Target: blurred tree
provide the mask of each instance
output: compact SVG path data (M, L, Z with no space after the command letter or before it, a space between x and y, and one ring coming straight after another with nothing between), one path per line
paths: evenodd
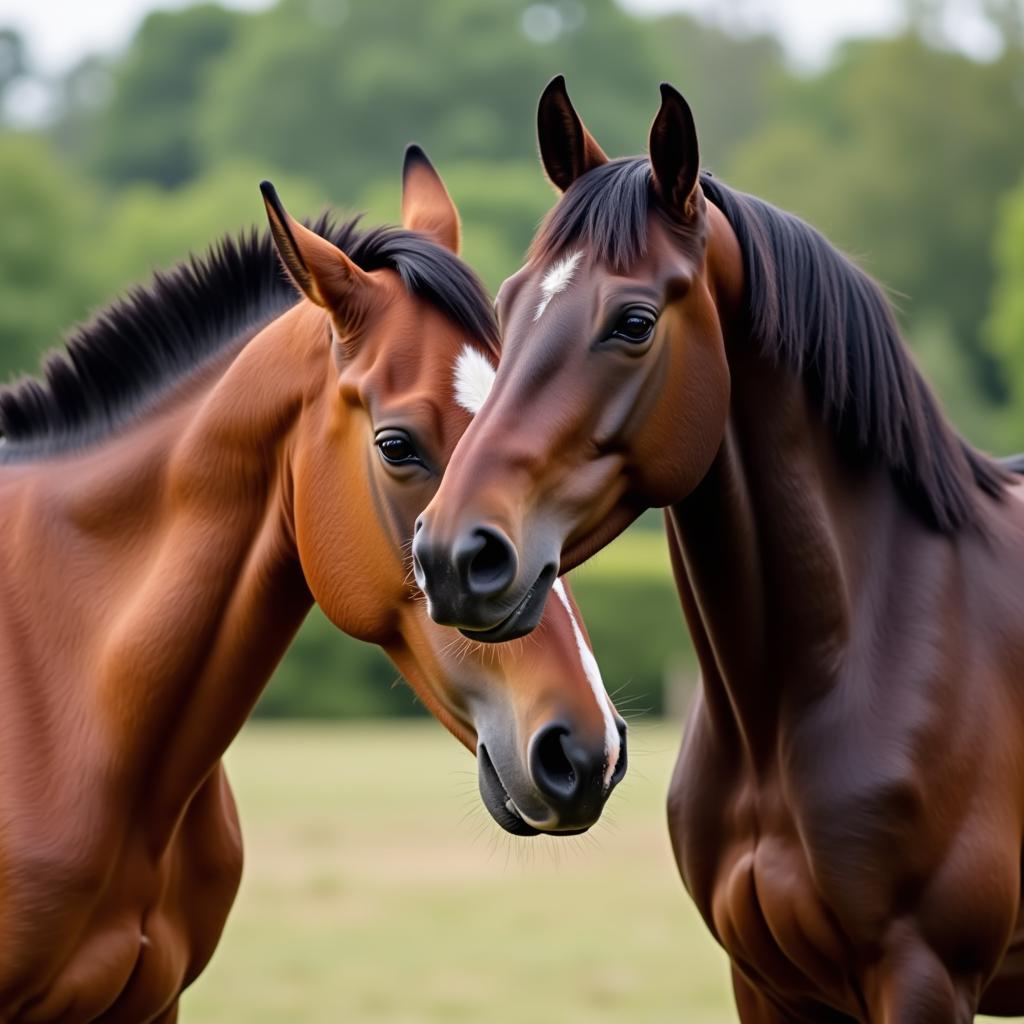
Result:
M355 640L341 633L318 609L314 608L260 700L255 713L261 717L287 717L291 718L401 716L425 714L425 710L412 691L402 680L396 669L378 647Z
M229 154L248 154L315 178L334 192L349 195L390 170L394 157L412 138L421 141L436 159L494 160L532 157L534 105L538 92L554 71L566 71L575 91L586 99L591 118L613 149L628 145L638 108L646 113L652 96L650 35L610 0L540 4L509 0L483 6L470 0L447 0L445 4L387 3L365 0L336 4L315 0L284 0L248 23L231 58L215 68L201 122L204 151L213 162Z
M995 454L1011 452L1024 447L1024 419L1017 408L1016 416L1008 415L1008 406L987 400L981 389L973 385L974 376L968 354L952 333L948 318L926 316L915 321L909 340L926 379L940 397L945 411L959 430L976 444Z
M296 217L313 220L328 204L321 189L293 175L278 174L266 165L258 166L239 161L220 164L217 169L182 188L170 190L149 184L138 184L124 189L110 206L99 229L98 243L102 245L103 259L91 261L88 266L89 292L100 300L112 297L131 283L145 281L154 270L166 269L191 253L203 253L223 235L236 233L254 226L263 231L267 221L257 183L270 176Z
M986 327L986 338L992 350L1006 368L1010 394L1010 407L1016 411L1017 436L1015 444L1024 448L1024 366L1024 177L1007 197L1001 206L994 247L996 272L991 311Z
M1001 394L1001 371L981 343L980 327L986 311L992 273L990 246L999 198L1017 178L1024 163L1024 104L1019 57L1015 50L990 63L979 63L955 53L932 49L914 34L893 39L864 41L846 46L835 66L817 77L791 81L783 97L784 112L736 150L730 162L730 180L806 217L896 293L905 319L946 317L976 379L993 399Z
M963 41L956 36L964 15L986 26L996 38L997 44L1006 49L1020 49L1024 44L1024 0L981 0L967 5L960 0L902 0L902 6L908 24L915 33L935 47L949 49L960 49Z
M982 8L990 24L994 26L999 33L1004 46L1020 51L1024 50L1024 0L983 0Z
M23 39L18 32L10 28L0 28L0 115L4 114L5 100L11 87L29 72L26 50Z
M61 330L78 316L88 300L80 272L84 262L81 247L87 236L88 212L95 199L88 188L59 163L49 146L38 138L8 132L0 135L0 257L0 376L34 366L40 349L58 342Z
M736 147L757 131L777 118L780 94L790 76L784 64L782 48L777 39L766 35L738 37L684 15L674 14L651 21L650 31L657 45L657 65L648 72L644 113L635 125L629 152L637 152L646 147L647 131L657 109L658 95L652 87L658 80L668 80L683 92L692 108L699 127L702 164L713 169L727 166Z
M93 154L94 163L98 162L95 155L99 143L95 137L108 110L114 91L114 76L108 59L89 54L71 67L56 83L54 99L54 117L48 133L61 152L95 177L96 166L88 166L85 154Z
M0 221L5 225L0 237L0 375L35 369L39 353L58 344L62 333L130 285L147 279L154 270L172 266L191 252L202 253L221 236L254 225L263 230L265 217L257 185L261 178L271 176L297 215L312 219L328 205L321 190L300 179L239 163L225 164L187 188L170 191L151 185L136 185L106 201L87 184L75 178L42 141L32 136L0 135Z
M364 0L335 5L316 0L287 0L249 22L232 57L216 67L201 125L206 154L212 162L227 154L248 153L317 178L327 187L347 194L388 169L380 160L417 138L440 160L528 161L533 158L536 96L554 72L564 73L588 124L610 154L641 151L657 102L656 82L667 75L691 89L707 113L707 153L717 161L765 114L773 81L783 73L780 46L765 36L741 41L682 15L647 22L630 16L610 0L534 3L518 0L482 5L466 0L448 0L443 4L385 4Z
M76 103L74 94L68 97L70 112L87 119L88 132L65 125L65 133L85 146L84 159L106 181L117 184L143 179L169 186L188 180L200 171L200 157L193 128L197 109L202 103L209 66L229 50L246 16L209 3L174 12L154 12L144 20L126 54L112 69L109 104L93 114L91 102ZM87 88L94 86L92 79L79 77L78 84Z

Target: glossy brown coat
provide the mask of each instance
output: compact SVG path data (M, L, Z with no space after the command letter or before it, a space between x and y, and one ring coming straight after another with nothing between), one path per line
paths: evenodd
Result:
M708 926L730 956L739 1015L744 1024L859 1021L877 1024L965 1024L978 1012L1024 1014L1024 922L1021 911L1021 860L1024 849L1024 484L956 438L914 368L878 289L805 225L698 176L696 133L685 101L666 86L646 159L604 163L556 79L540 103L541 153L552 180L567 191L543 228L527 265L504 285L499 300L504 352L492 397L461 440L416 538L420 572L436 614L463 629L505 629L504 613L553 558L564 572L606 543L645 506L664 505L674 575L701 667L701 682L671 786L668 820L680 873ZM494 523L512 540L517 570L508 595L473 601L439 572L453 537ZM575 260L571 281L549 298L550 274L568 254ZM564 167L579 169L568 185L556 172Z

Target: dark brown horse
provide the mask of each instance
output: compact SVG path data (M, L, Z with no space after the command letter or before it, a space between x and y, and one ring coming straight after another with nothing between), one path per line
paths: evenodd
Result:
M0 1019L7 1022L168 1021L176 1017L179 995L210 958L235 895L241 867L240 827L220 759L315 599L340 630L383 646L429 710L478 757L482 798L500 824L518 834L579 831L592 824L625 767L620 731L567 589L547 614L541 642L482 648L431 622L410 578L407 554L414 520L434 491L450 452L489 387L498 350L492 312L478 281L456 257L459 221L446 191L422 153L413 147L407 156L403 210L406 230L319 226L325 238L288 218L269 185L264 190L274 241L303 301L282 274L269 237L231 241L107 310L47 364L45 378L0 392Z
M434 617L490 641L525 633L541 615L548 581L598 550L647 506L666 506L671 560L703 675L670 792L669 818L679 869L708 926L731 958L737 1004L744 1023L872 1021L894 1024L964 1024L977 1012L1024 1013L1024 926L1021 919L1021 858L1024 833L1024 488L1017 477L958 438L915 368L880 289L805 223L699 173L696 132L686 101L667 85L650 134L650 157L610 161L584 128L557 78L542 96L539 118L541 159L562 196L537 237L527 265L504 284L498 300L504 353L492 395L457 447L441 487L419 523L414 552Z

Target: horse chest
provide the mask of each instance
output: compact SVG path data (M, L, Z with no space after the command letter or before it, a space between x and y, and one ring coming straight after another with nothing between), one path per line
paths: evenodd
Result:
M0 1018L6 1021L45 1024L52 1021L86 1022L98 1019L150 1020L165 1009L210 958L233 900L241 872L241 854L234 806L221 771L217 770L195 796L164 854L154 861L143 840L110 835L102 856L79 849L47 854L6 854L7 894L0 916Z
M783 999L798 1002L824 997L835 1006L851 1002L844 965L848 956L845 939L827 905L817 893L806 856L797 840L781 835L735 836L723 846L708 897L709 921L729 955L754 979L766 982Z
M857 1014L859 996L851 987L851 943L841 918L816 881L820 868L802 840L796 813L788 804L780 781L761 782L733 761L715 756L712 745L696 742L679 760L669 813L677 858L686 883L704 918L733 961L754 981L770 989L781 1002L799 1006L818 1000Z

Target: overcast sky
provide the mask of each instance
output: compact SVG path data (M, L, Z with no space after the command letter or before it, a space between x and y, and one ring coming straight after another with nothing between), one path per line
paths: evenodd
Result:
M898 0L619 0L638 12L677 9L698 11L722 23L775 28L796 61L809 68L822 63L837 40L850 35L890 33L900 23ZM49 73L61 71L87 52L112 52L124 45L145 13L156 8L177 8L189 5L188 0L0 0L0 25L13 25L26 35L35 62ZM992 43L977 15L978 0L953 0L952 37L960 40L965 49L983 56ZM269 0L220 0L230 6L253 9L269 5Z

